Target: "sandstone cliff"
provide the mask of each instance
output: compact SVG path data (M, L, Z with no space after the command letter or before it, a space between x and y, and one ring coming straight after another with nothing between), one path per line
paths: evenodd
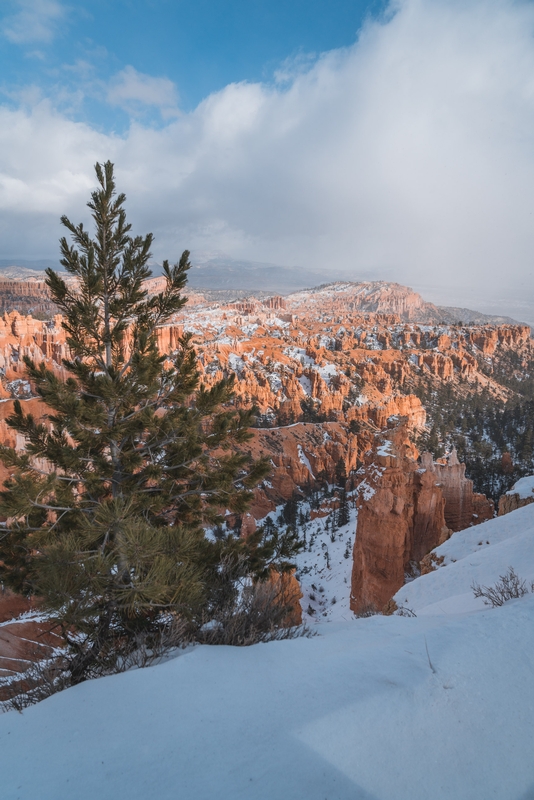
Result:
M515 483L513 487L506 493L499 498L498 516L501 516L529 504L534 502L534 476L526 476Z
M421 467L433 474L436 484L441 490L445 503L445 522L452 532L463 530L473 524L478 524L494 517L494 504L483 495L473 492L473 482L465 477L465 464L459 463L455 449L447 458L446 463L434 462L430 453L422 453L421 458Z
M379 436L375 450L366 456L365 476L359 488L356 539L354 546L351 594L351 609L358 613L371 606L380 611L404 583L406 574L412 572L427 553L448 538L452 532L489 518L493 515L493 504L484 497L474 495L472 482L465 478L465 467L457 462L456 453L451 454L448 464L435 464L430 453L423 454L421 465L417 460L417 452L409 440L405 421Z

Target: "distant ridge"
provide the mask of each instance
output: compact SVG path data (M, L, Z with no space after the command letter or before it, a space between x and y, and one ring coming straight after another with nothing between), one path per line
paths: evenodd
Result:
M479 324L493 324L497 325L508 324L518 324L518 321L508 316L490 315L464 308L443 306L436 306L443 315L443 321L452 320L456 323L461 322Z
M347 275L340 270L318 271L296 266L280 266L265 262L257 262L233 259L221 254L198 254L193 253L191 259L193 266L189 273L189 285L195 289L251 291L250 292L264 291L282 294L286 294L323 283L327 277L334 280L341 280Z
M37 272L39 273L50 267L56 270L60 269L59 260L45 259L32 260L15 258L13 259L0 259L0 271L7 269L19 270L22 269L27 269L33 272Z
M523 324L510 317L485 314L465 308L438 306L423 299L420 294L410 288L397 283L385 281L368 281L364 282L344 281L337 281L302 291L300 295L308 293L313 296L319 293L346 293L352 308L365 313L374 313L397 314L403 321L434 325L440 323L449 324L469 323L498 325L507 324Z
M396 313L404 320L428 324L459 324L519 324L518 320L508 316L487 314L463 307L439 306L424 300L421 295L410 288L391 281L360 281L346 280L345 275L332 275L333 281L325 282L323 273L298 267L283 267L267 263L235 260L221 254L201 254L192 257L193 265L189 273L188 288L199 291L214 302L228 302L234 299L240 300L252 295L262 298L272 294L289 295L305 291L313 293L324 290L338 292L348 290L364 313ZM67 278L67 273L61 270L58 262L50 260L30 261L17 259L17 264L0 259L0 281L29 282L44 280L44 268L51 267ZM0 311L17 309L24 313L33 313L27 301L19 302L15 294L11 292L9 297L0 298ZM160 273L160 265L151 264L155 276ZM48 310L43 306L35 309L46 314Z
M0 281L43 281L45 278L44 268L40 270L17 265L0 266ZM58 267L56 264L54 268Z

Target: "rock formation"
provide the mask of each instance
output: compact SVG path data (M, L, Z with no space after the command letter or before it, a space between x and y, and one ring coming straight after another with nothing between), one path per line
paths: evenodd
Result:
M259 591L265 593L266 600L274 596L280 604L288 610L282 622L283 627L292 627L302 625L302 610L300 602L302 595L300 585L293 572L289 573L282 573L272 570L270 576L264 584L258 584Z
M534 476L527 476L517 481L510 490L500 497L498 508L498 517L534 502Z
M473 492L473 482L465 477L465 464L459 463L455 449L446 458L446 463L434 462L430 453L422 453L421 458L421 467L433 474L437 486L441 489L445 502L445 521L448 527L454 532L465 529L473 524L478 524L494 517L494 503L483 495Z
M32 662L49 656L52 652L61 642L60 638L53 633L49 632L47 624L31 618L32 611L35 611L35 603L25 598L5 590L0 590L0 702L8 698L9 694L9 680L28 669Z
M381 282L334 284L281 297L258 299L252 297L226 304L207 301L202 295L188 290L189 302L175 318L157 331L160 351L171 358L185 332L194 335L201 381L208 387L223 376L236 375L235 405L242 407L258 406L258 426L246 448L255 456L266 455L271 461L273 473L256 491L253 506L240 522L244 536L254 530L256 522L298 490L332 480L341 463L348 476L364 465L368 472L360 494L360 519L354 573L354 607L367 603L383 604L403 582L406 570L451 531L488 517L493 511L484 497L475 495L460 463L434 464L426 457L420 468L415 451L391 428L375 457L366 456L378 434L396 417L406 417L411 428L422 429L427 419L421 387L439 388L444 384L467 395L483 388L505 402L511 391L491 376L513 362L519 372L533 360L533 347L528 326L505 324L460 326L443 322L444 314L407 287ZM0 318L0 401L0 440L22 450L25 442L4 423L17 397L38 418L46 412L26 378L24 355L64 376L63 359L69 356L60 316L38 304L49 303L47 291L38 281L29 286L11 281L2 287L5 313ZM162 290L164 279L157 276L146 283L150 295ZM51 316L42 321L21 313L32 309ZM508 511L517 502L510 494L501 504ZM8 472L0 465L0 482Z
M482 496L473 495L473 483L465 478L465 466L458 463L455 452L451 455L449 464L434 464L431 454L423 453L421 466L417 460L417 452L409 440L406 422L402 420L397 426L377 437L377 448L366 456L366 467L358 494L358 521L354 548L351 593L351 608L358 613L370 606L380 610L404 583L406 574L412 572L427 553L447 539L452 532L482 521L493 515L493 503Z

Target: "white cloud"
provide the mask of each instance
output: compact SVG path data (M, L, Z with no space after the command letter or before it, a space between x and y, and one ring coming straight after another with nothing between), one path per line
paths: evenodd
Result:
M1 29L5 37L10 41L16 44L24 44L40 42L46 43L51 42L56 33L58 24L65 14L65 7L57 0L17 0L16 4L20 10L15 14L5 17L2 22Z
M320 267L343 267L356 279L366 273L422 287L433 299L482 308L495 300L511 311L514 303L532 301L534 237L534 5L516 0L401 0L385 22L368 24L354 47L325 54L286 85L234 84L207 98L197 109L156 130L134 123L124 138L109 136L62 117L41 101L31 112L0 110L0 207L4 210L0 231L5 253L48 257L55 252L58 214L84 215L94 160L114 159L120 187L127 192L129 210L136 227L156 233L155 256L175 258L184 247L225 251L235 256ZM171 109L174 85L140 75L131 68L117 83L116 103L138 102Z
M128 65L113 77L109 84L107 94L107 103L121 107L133 115L147 107L155 107L159 109L164 117L176 116L177 110L178 96L176 88L172 81L164 77L155 77L138 72L133 66Z

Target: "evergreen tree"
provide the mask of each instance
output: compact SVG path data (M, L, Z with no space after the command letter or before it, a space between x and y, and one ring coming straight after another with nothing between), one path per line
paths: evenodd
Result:
M341 457L337 462L335 466L335 476L336 486L344 490L346 485L347 477L345 463Z
M346 491L343 489L341 493L340 498L339 506L337 514L337 521L338 527L342 527L348 524L350 520L350 513Z
M296 490L283 506L281 513L281 523L291 526L295 529L297 526L297 522L299 507L299 501L300 497Z
M41 421L24 412L18 401L7 424L26 437L26 451L22 454L2 446L0 456L12 474L0 495L0 511L10 522L0 542L0 579L16 591L40 596L69 647L71 679L76 683L116 662L117 655L131 649L140 632L155 631L170 614L199 625L220 594L220 564L233 558L242 570L264 575L276 553L291 556L292 549L275 533L269 542L258 535L245 542L229 535L207 540L201 523L221 524L220 508L242 514L251 498L251 490L268 471L268 466L239 452L239 445L248 439L253 412L232 408L233 379L223 379L210 389L200 386L191 336L185 333L172 356L158 353L158 329L186 304L182 293L189 265L187 250L175 266L163 262L164 290L149 297L144 282L151 274L148 264L153 235L132 237L123 206L126 197L116 194L112 163L95 166L99 185L88 204L96 227L93 239L83 226L61 218L74 243L61 238L61 264L70 276L68 281L52 270L47 270L47 285L62 314L70 356L64 363L68 376L64 381L46 366L25 358L28 377L49 410Z

